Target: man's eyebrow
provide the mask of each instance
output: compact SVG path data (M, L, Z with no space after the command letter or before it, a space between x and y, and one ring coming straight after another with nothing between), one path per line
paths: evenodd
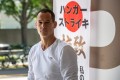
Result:
M50 20L44 20L47 21L52 21ZM37 21L41 21L43 20L39 20Z

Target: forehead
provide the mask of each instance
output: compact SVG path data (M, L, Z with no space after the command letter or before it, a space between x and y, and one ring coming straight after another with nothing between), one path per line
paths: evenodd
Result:
M38 20L48 20L52 19L51 16L52 15L48 12L43 13L41 12L40 12L37 17Z

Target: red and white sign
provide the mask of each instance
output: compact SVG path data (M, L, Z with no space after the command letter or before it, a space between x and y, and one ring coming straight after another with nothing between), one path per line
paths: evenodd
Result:
M53 0L53 11L55 12L56 20L58 24L56 29L55 30L55 36L60 39L67 42L69 44L74 48L78 57L78 80L89 80L89 65L90 57L89 59L90 51L90 0Z

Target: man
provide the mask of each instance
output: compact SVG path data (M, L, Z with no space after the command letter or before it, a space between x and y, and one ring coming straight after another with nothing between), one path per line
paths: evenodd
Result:
M37 17L36 26L36 28L40 37L41 41L34 45L31 49L29 53L28 60L28 65L29 69L28 74L28 80L76 80L78 79L77 72L78 71L77 64L77 57L73 48L68 45L64 42L58 39L54 36L54 29L56 28L57 24L57 22L55 20L55 16L53 12L51 10L47 9L42 9L39 13Z

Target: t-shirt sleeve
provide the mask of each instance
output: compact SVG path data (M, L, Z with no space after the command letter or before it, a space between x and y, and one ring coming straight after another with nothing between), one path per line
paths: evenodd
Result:
M33 69L32 65L32 61L31 61L33 50L32 49L34 48L31 48L31 49L28 56L28 75L27 80L35 80L34 77Z
M74 50L71 46L68 45L64 47L63 48L61 52L60 59L60 66L61 74L63 78L63 80L78 80L78 71L77 60L77 56Z

